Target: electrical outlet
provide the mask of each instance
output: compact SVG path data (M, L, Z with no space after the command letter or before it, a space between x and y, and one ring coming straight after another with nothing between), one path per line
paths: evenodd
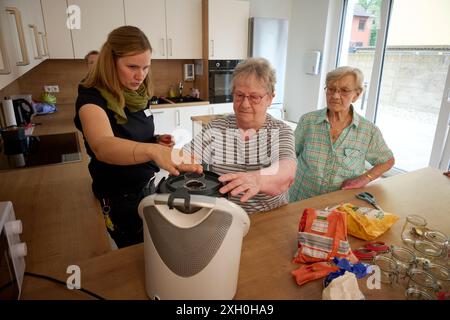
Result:
M44 87L44 91L48 93L58 93L59 91L59 86L57 85L45 85Z

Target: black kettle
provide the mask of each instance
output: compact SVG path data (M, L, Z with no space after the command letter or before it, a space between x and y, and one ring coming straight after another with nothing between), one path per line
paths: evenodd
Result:
M13 106L17 124L19 126L23 125L25 126L31 123L31 118L34 113L35 113L33 108L30 102L24 99L14 99L13 102Z

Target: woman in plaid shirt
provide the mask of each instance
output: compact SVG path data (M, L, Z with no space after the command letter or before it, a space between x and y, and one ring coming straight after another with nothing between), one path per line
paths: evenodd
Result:
M355 112L352 104L359 98L363 90L363 74L359 69L350 67L340 67L327 74L326 83L326 92L327 108L308 113L302 116L295 131L295 144L298 163L295 182L290 189L290 203L318 195L342 189L361 188L387 171L395 164L393 154L386 144L378 127ZM366 172L365 166L367 160L373 167Z

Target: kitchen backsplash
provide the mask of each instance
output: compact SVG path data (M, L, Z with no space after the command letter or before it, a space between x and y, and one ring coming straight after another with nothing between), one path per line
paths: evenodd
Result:
M77 95L77 88L79 83L85 76L87 72L87 67L84 60L62 59L50 59L43 62L27 73L4 88L0 90L0 98L7 96L17 94L32 94L34 100L39 101L42 93L44 85L59 85L59 93L53 93L57 99L57 104L69 104L75 102ZM152 74L154 95L159 96L166 96L171 85L176 86L183 78L183 65L186 63L194 63L194 60L152 60L151 70ZM203 88L203 82L206 77L196 76L195 82L184 82L183 94L188 95L192 87L199 88ZM201 96L204 96L205 92L201 92Z

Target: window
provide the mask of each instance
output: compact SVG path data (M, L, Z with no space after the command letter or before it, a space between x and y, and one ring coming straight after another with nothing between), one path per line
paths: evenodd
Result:
M445 169L449 166L450 150L449 134L450 94L450 21L447 16L450 8L449 0L430 0L426 2L419 0L346 0L346 8L341 45L338 61L338 65L350 65L360 68L364 74L366 89L362 96L354 105L356 111L375 123L380 128L387 143L393 151L396 161L395 168L404 171L410 171L429 166ZM352 43L355 46L358 32L350 24L360 6L374 18L374 23L367 24L371 29L369 35L369 46L361 50L348 50ZM414 17L413 24L410 17Z
M359 19L358 31L365 31L366 19L360 18L362 19Z

